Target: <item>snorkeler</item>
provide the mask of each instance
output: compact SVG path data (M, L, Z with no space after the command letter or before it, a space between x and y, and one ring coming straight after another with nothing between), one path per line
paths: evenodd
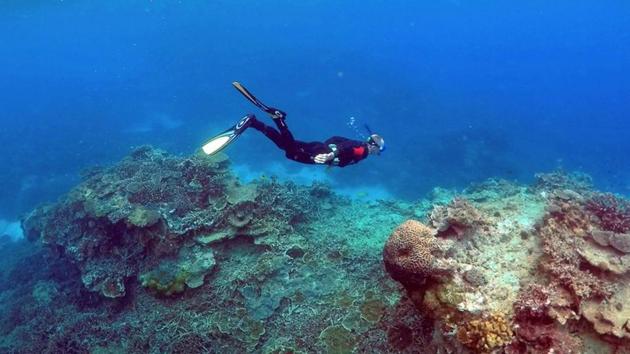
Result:
M369 136L365 141L359 141L337 136L332 137L323 142L305 142L294 139L285 121L286 113L278 109L267 106L254 96L238 82L233 82L234 87L250 101L270 116L276 125L277 129L267 125L257 119L254 114L249 114L242 118L236 125L211 139L201 148L207 155L212 155L224 149L245 130L251 127L261 132L285 152L286 157L295 161L308 164L324 164L342 167L356 163L371 155L378 154L385 150L385 143L383 138L377 134L372 133L366 125Z

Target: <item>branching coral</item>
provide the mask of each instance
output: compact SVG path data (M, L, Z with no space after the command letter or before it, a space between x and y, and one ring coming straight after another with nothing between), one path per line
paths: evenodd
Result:
M560 205L552 205L549 212L538 228L538 233L541 237L544 255L541 264L542 269L550 274L554 280L571 291L579 299L584 299L592 297L608 297L613 291L610 284L595 275L592 270L583 267L583 258L578 251L581 241L590 229L589 218L578 204L560 201Z
M587 192L591 190L593 186L592 179L589 175L577 172L573 173L570 173L560 170L550 173L540 173L535 175L536 180L532 188L538 191L554 191L565 190L567 189L580 192L583 191Z
M630 231L630 201L616 196L612 194L597 194L587 201L586 206L586 210L595 215L599 220L600 225L603 230L619 233L624 233Z

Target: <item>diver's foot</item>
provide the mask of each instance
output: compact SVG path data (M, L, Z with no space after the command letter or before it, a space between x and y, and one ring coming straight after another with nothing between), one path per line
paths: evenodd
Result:
M238 133L246 129L252 125L252 124L256 119L255 115L251 114L248 114L245 116L236 124L235 129Z
M270 116L271 118L275 120L278 119L286 119L286 113L278 109L273 107L269 107L266 111Z

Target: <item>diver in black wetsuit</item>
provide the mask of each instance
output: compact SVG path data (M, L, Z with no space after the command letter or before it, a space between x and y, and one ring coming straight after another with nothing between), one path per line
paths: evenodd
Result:
M299 162L309 164L327 164L342 167L356 163L366 158L372 154L379 154L385 147L384 140L378 134L371 134L366 142L359 141L337 136L332 137L323 142L307 142L295 140L285 121L286 115L285 113L277 109L269 107L269 111L274 113L269 113L276 125L278 130L259 121L252 113L246 116L250 119L244 124L261 132L281 149L285 151L287 158Z
M234 81L233 86L246 98L256 106L269 115L275 122L278 130L259 121L253 114L248 114L232 127L213 137L203 145L202 150L206 155L213 155L224 149L249 127L253 128L261 132L286 153L286 157L295 161L308 164L325 164L342 167L356 163L374 154L379 154L385 150L385 143L383 138L377 134L373 134L367 125L365 126L369 136L365 141L359 141L337 136L332 137L323 142L307 142L296 140L286 125L286 113L280 110L266 105L239 83Z

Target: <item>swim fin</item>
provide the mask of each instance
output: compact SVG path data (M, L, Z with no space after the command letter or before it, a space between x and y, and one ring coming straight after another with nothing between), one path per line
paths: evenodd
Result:
M276 108L267 106L261 101L257 98L242 85L236 81L232 83L235 88L247 99L260 109L271 116L274 119L286 119L286 113Z
M246 115L237 123L232 127L215 136L207 141L202 147L202 151L207 155L211 156L223 150L237 138L244 131L250 126L253 115Z

